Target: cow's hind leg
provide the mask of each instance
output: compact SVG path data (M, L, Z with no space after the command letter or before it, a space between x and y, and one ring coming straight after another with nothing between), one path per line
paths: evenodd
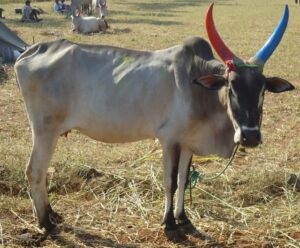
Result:
M60 219L57 214L53 212L48 199L46 187L46 179L48 166L53 152L57 143L58 135L54 135L53 133L46 132L39 134L33 133L33 146L31 156L29 160L28 164L26 168L26 175L29 182L31 195L38 219L40 226L45 228L48 232L52 231L55 226L55 222Z

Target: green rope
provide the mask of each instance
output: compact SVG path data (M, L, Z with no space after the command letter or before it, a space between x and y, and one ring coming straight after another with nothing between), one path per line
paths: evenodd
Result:
M189 180L190 184L189 182L190 189L194 188L199 181L206 181L213 180L219 177L226 171L233 160L236 153L238 149L239 145L240 144L237 144L227 164L222 171L213 176L205 177L204 173L200 171L196 171L194 166L192 166L192 170L190 171Z
M193 188L195 187L199 180L201 180L202 176L203 178L202 174L204 174L200 171L196 171L194 166L192 166L193 170L191 171L190 172L189 180L190 184L190 187Z
M237 144L232 154L230 159L225 167L222 171L217 174L213 176L207 177L205 177L203 172L199 171L196 171L194 166L192 166L192 171L190 171L189 180L189 187L190 201L190 205L192 205L192 189L196 186L197 182L201 181L206 180L206 181L215 179L219 177L226 171L233 160L236 153L238 149L239 145L240 144ZM187 187L186 188L187 190Z

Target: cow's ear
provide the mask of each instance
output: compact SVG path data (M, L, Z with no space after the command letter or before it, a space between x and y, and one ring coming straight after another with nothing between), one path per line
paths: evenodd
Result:
M268 77L270 78L266 78L266 89L271 92L275 93L279 93L292 90L294 89L294 86L286 80L276 77Z
M206 75L193 80L193 83L200 85L205 88L211 90L217 90L221 88L221 87L225 85L226 81L227 80L223 77L225 76L217 75Z

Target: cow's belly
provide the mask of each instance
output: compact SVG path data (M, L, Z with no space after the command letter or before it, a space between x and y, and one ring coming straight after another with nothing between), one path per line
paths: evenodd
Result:
M86 103L78 105L70 114L69 124L70 128L74 128L94 139L104 142L113 143L118 143L129 142L156 137L157 131L162 124L167 114L167 110L162 107L160 108L154 104L150 105L141 103L128 103L123 102L123 105L117 98L113 101L117 105L111 104L108 105L104 103L107 101L95 100L86 100Z
M79 94L73 97L76 101L72 100L69 106L70 117L72 121L72 125L83 133L97 140L108 142L130 142L155 137L159 128L168 118L174 97L174 91L171 77L167 72L165 75L155 76L148 72L148 74L142 70L140 73L136 73L133 77L124 77L122 82L115 83L111 78L103 76L99 80L91 78L83 84L81 82L77 92L84 92L84 94ZM102 73L107 76L109 73ZM152 75L152 81L149 79Z
M120 143L131 142L155 137L154 133L151 130L135 126L134 124L130 126L128 125L113 124L113 123L106 124L104 123L97 125L97 123L92 124L94 125L89 124L76 127L75 129L79 130L82 133L96 140L108 143Z

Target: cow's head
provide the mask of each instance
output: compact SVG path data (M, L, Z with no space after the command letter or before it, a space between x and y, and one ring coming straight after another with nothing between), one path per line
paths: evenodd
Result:
M280 22L271 37L265 44L256 54L256 55L247 61L242 60L233 54L220 37L215 27L212 14L213 4L211 4L206 16L206 27L209 39L214 48L220 57L224 62L226 67L226 71L224 75L211 75L203 76L195 80L195 83L201 84L205 88L213 90L217 90L224 86L226 87L227 101L227 110L233 124L235 130L234 141L248 147L254 147L261 143L261 135L260 130L262 115L262 108L265 90L275 93L278 93L294 89L294 87L286 80L276 77L265 77L263 74L263 67L266 62L278 45L283 35L287 25L289 12L286 5L284 14Z

